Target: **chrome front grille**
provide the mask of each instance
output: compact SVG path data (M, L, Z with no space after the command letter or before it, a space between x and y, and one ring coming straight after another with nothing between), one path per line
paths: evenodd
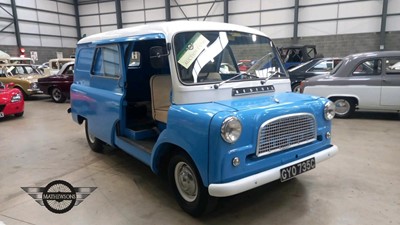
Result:
M315 119L313 115L308 113L298 113L281 116L271 119L263 123L260 128L258 135L258 139L257 150L256 152L257 156L261 156L284 150L297 146L312 142L316 140L316 123Z

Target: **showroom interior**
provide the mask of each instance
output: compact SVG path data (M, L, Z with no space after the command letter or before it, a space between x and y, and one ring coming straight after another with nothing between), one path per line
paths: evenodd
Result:
M176 201L168 179L157 173L141 159L115 146L105 144L102 153L96 152L90 144L87 125L74 122L74 107L70 99L79 98L69 93L57 99L50 90L27 95L21 87L19 96L24 97L24 112L0 116L0 225L21 224L246 224L400 224L400 167L398 161L400 157L400 71L400 65L388 57L377 61L383 78L372 88L365 82L371 78L363 75L363 91L371 101L377 98L376 93L389 93L394 101L391 107L363 109L357 97L344 97L352 115L338 112L336 118L329 121L326 129L332 130L322 138L329 139L339 150L335 156L321 164L317 163L315 169L284 182L277 180L237 194L219 198L212 208L200 216L192 216ZM316 49L311 57L320 58L343 59L339 72L359 58L378 55L383 52L390 51L390 57L400 60L400 0L394 0L204 0L0 0L0 62L4 52L6 57L32 58L32 68L40 69L51 60L66 58L77 63L77 43L81 40L82 47L93 35L127 28L127 38L130 30L146 24L150 26L139 32L151 33L151 26L166 22L188 21L193 22L212 22L237 24L247 31L247 27L263 33L273 41L276 54L286 46L312 46ZM75 194L72 200L51 200L63 207L62 202L68 204L73 202L67 210L54 212L43 194L50 190L55 180ZM305 93L291 93L294 97L287 104L295 103L298 95L315 94L312 83L300 82ZM388 92L383 92L387 76L398 79ZM249 63L250 69L255 63L246 59L234 66L238 71L243 64ZM219 86L228 87L228 80L210 87L216 92ZM339 106L340 94L330 98L321 94ZM62 72L69 73L69 64L58 68ZM90 102L90 96L80 95L79 100ZM105 40L97 35L92 44ZM332 67L324 76L334 73L336 68ZM53 74L45 68L43 77ZM288 74L292 68L286 67L282 74ZM12 89L10 85L4 83L3 90ZM274 105L284 100L276 96ZM322 83L322 89L328 89L329 85ZM185 29L173 27L167 31ZM156 130L160 136L164 130ZM58 193L70 193L59 189ZM287 55L280 60L285 63ZM375 92L376 86L383 88ZM241 122L244 128L248 122ZM168 93L171 101L173 95Z

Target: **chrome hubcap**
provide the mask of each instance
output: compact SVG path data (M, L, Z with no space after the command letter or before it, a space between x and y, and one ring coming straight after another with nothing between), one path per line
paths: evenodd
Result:
M193 171L190 167L189 165L184 162L179 162L175 167L174 175L176 186L180 194L185 200L189 202L193 202L197 197L198 193L197 180L195 175Z
M347 100L341 99L335 101L336 110L336 114L343 115L349 112L350 110L350 104Z
M295 87L293 90L293 92L298 93L300 93L300 85L296 86Z
M54 90L53 88L52 94L55 100L60 100L62 95L60 90L56 88Z

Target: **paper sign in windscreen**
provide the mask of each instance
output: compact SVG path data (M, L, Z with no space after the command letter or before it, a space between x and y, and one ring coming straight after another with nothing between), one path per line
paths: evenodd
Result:
M190 66L196 59L199 55L207 46L210 41L200 33L196 33L189 41L186 45L186 47L179 52L178 57L178 63L187 69L190 67Z

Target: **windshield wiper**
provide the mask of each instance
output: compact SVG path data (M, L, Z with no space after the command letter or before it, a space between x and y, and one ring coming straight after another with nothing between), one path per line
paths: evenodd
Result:
M214 89L217 89L224 84L241 76L248 76L256 78L261 78L253 74L247 73L238 73L238 74L230 78L219 83L214 85Z
M268 73L270 74L263 80L261 80L261 84L263 85L264 84L272 77L276 75L286 76L286 74L278 71L272 72L274 71L269 71Z

